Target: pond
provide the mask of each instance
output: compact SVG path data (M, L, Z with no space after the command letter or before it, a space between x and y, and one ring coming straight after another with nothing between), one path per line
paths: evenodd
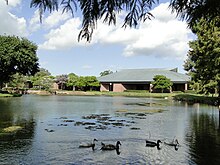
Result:
M171 100L152 98L118 97L96 96L45 96L25 95L19 98L0 98L0 164L3 165L33 165L46 164L55 165L60 164L64 165L93 164L166 164L179 165L183 164L202 165L210 164L215 165L220 164L220 140L219 113L217 107L209 106L198 104L189 105L185 103L177 102ZM122 142L119 151L104 151L99 149L102 147L101 142L114 144L118 141ZM91 142L95 137L98 140L93 151L92 148L78 148L82 142ZM150 147L146 146L146 139L153 141L161 140L160 147ZM171 142L174 138L178 139L179 144L177 148L165 144Z

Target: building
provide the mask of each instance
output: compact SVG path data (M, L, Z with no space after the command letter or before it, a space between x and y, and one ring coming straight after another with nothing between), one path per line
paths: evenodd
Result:
M170 79L173 82L172 91L183 91L188 89L188 84L190 80L190 76L184 74L178 73L177 68L169 70L170 69L127 69L123 70L104 76L98 78L101 84L100 91L105 91L122 92L126 90L147 90L152 91L152 83L154 76L159 75L163 75Z

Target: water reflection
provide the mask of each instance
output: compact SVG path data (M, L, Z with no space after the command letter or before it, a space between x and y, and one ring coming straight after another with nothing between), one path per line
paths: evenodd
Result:
M20 98L6 99L0 99L0 131L11 126L19 126L24 128L16 133L0 135L0 159L3 163L0 164L179 164L219 164L220 151L218 121L218 114L215 108L202 105L189 105L162 99L144 98L119 97L63 96L52 96L46 97L29 95ZM107 152L100 150L102 141L108 144L113 144L119 140L122 144L121 149ZM95 144L95 150L78 148L80 143L89 140L93 140L95 137L100 141ZM159 150L155 147L146 147L146 139L157 141L159 138L162 142ZM175 136L178 140L179 144L178 149L174 146L166 145L165 142L171 144ZM104 126L108 129L98 129Z
M29 114L30 115L24 115L21 113L14 113L15 108L9 108L7 107L12 105L9 99L1 99L0 102L0 154L1 164L19 164L17 157L21 157L25 155L23 154L28 152L27 151L31 150L32 146L32 140L34 136L35 128L35 123L33 115ZM19 107L15 110L19 111Z
M185 136L188 147L189 145L190 162L192 161L196 164L200 164L204 165L209 164L215 165L213 164L219 165L220 163L220 132L217 124L219 119L217 118L215 114L199 113L198 114L199 109L197 109L197 113L192 113L190 116L190 126L186 132L188 133Z

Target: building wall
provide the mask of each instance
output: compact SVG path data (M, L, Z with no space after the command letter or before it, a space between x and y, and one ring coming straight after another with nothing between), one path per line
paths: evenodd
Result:
M137 84L139 83L135 84L135 83L130 84L114 83L107 83L103 84L101 83L100 91L109 91L118 92L122 92L126 90L148 90L152 92L151 90L152 86L152 84ZM172 91L182 91L187 90L187 84L183 83L181 84L173 84L171 92Z
M187 90L187 84L183 83L184 84L173 84L172 89L172 91L183 91Z
M59 87L57 83L53 83L52 87L53 89L57 89L58 91Z
M101 92L104 91L109 91L109 84L101 84L100 90Z
M119 83L114 83L113 86L113 92L122 92L127 89L125 87L123 84Z

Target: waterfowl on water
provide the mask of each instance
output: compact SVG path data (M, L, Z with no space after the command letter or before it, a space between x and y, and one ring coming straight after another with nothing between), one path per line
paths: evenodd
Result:
M179 145L179 143L177 139L173 139L173 141L171 142L164 142L165 144L171 146L175 146Z
M99 140L96 139L92 139L94 140L90 143L85 143L85 142L80 144L79 147L80 148L90 148L91 147L94 151L95 146L95 142Z
M173 141L171 142L165 142L163 143L170 146L174 146L175 150L178 150L179 146L180 146L178 140L177 139L173 139Z
M146 140L146 146L149 147L157 147L155 146L159 147L160 145L160 143L163 143L159 140L156 141L158 142L154 142L152 141Z
M117 140L116 145L111 144L107 144L101 143L102 145L101 150L119 150L119 145L121 145L120 141L118 141Z

